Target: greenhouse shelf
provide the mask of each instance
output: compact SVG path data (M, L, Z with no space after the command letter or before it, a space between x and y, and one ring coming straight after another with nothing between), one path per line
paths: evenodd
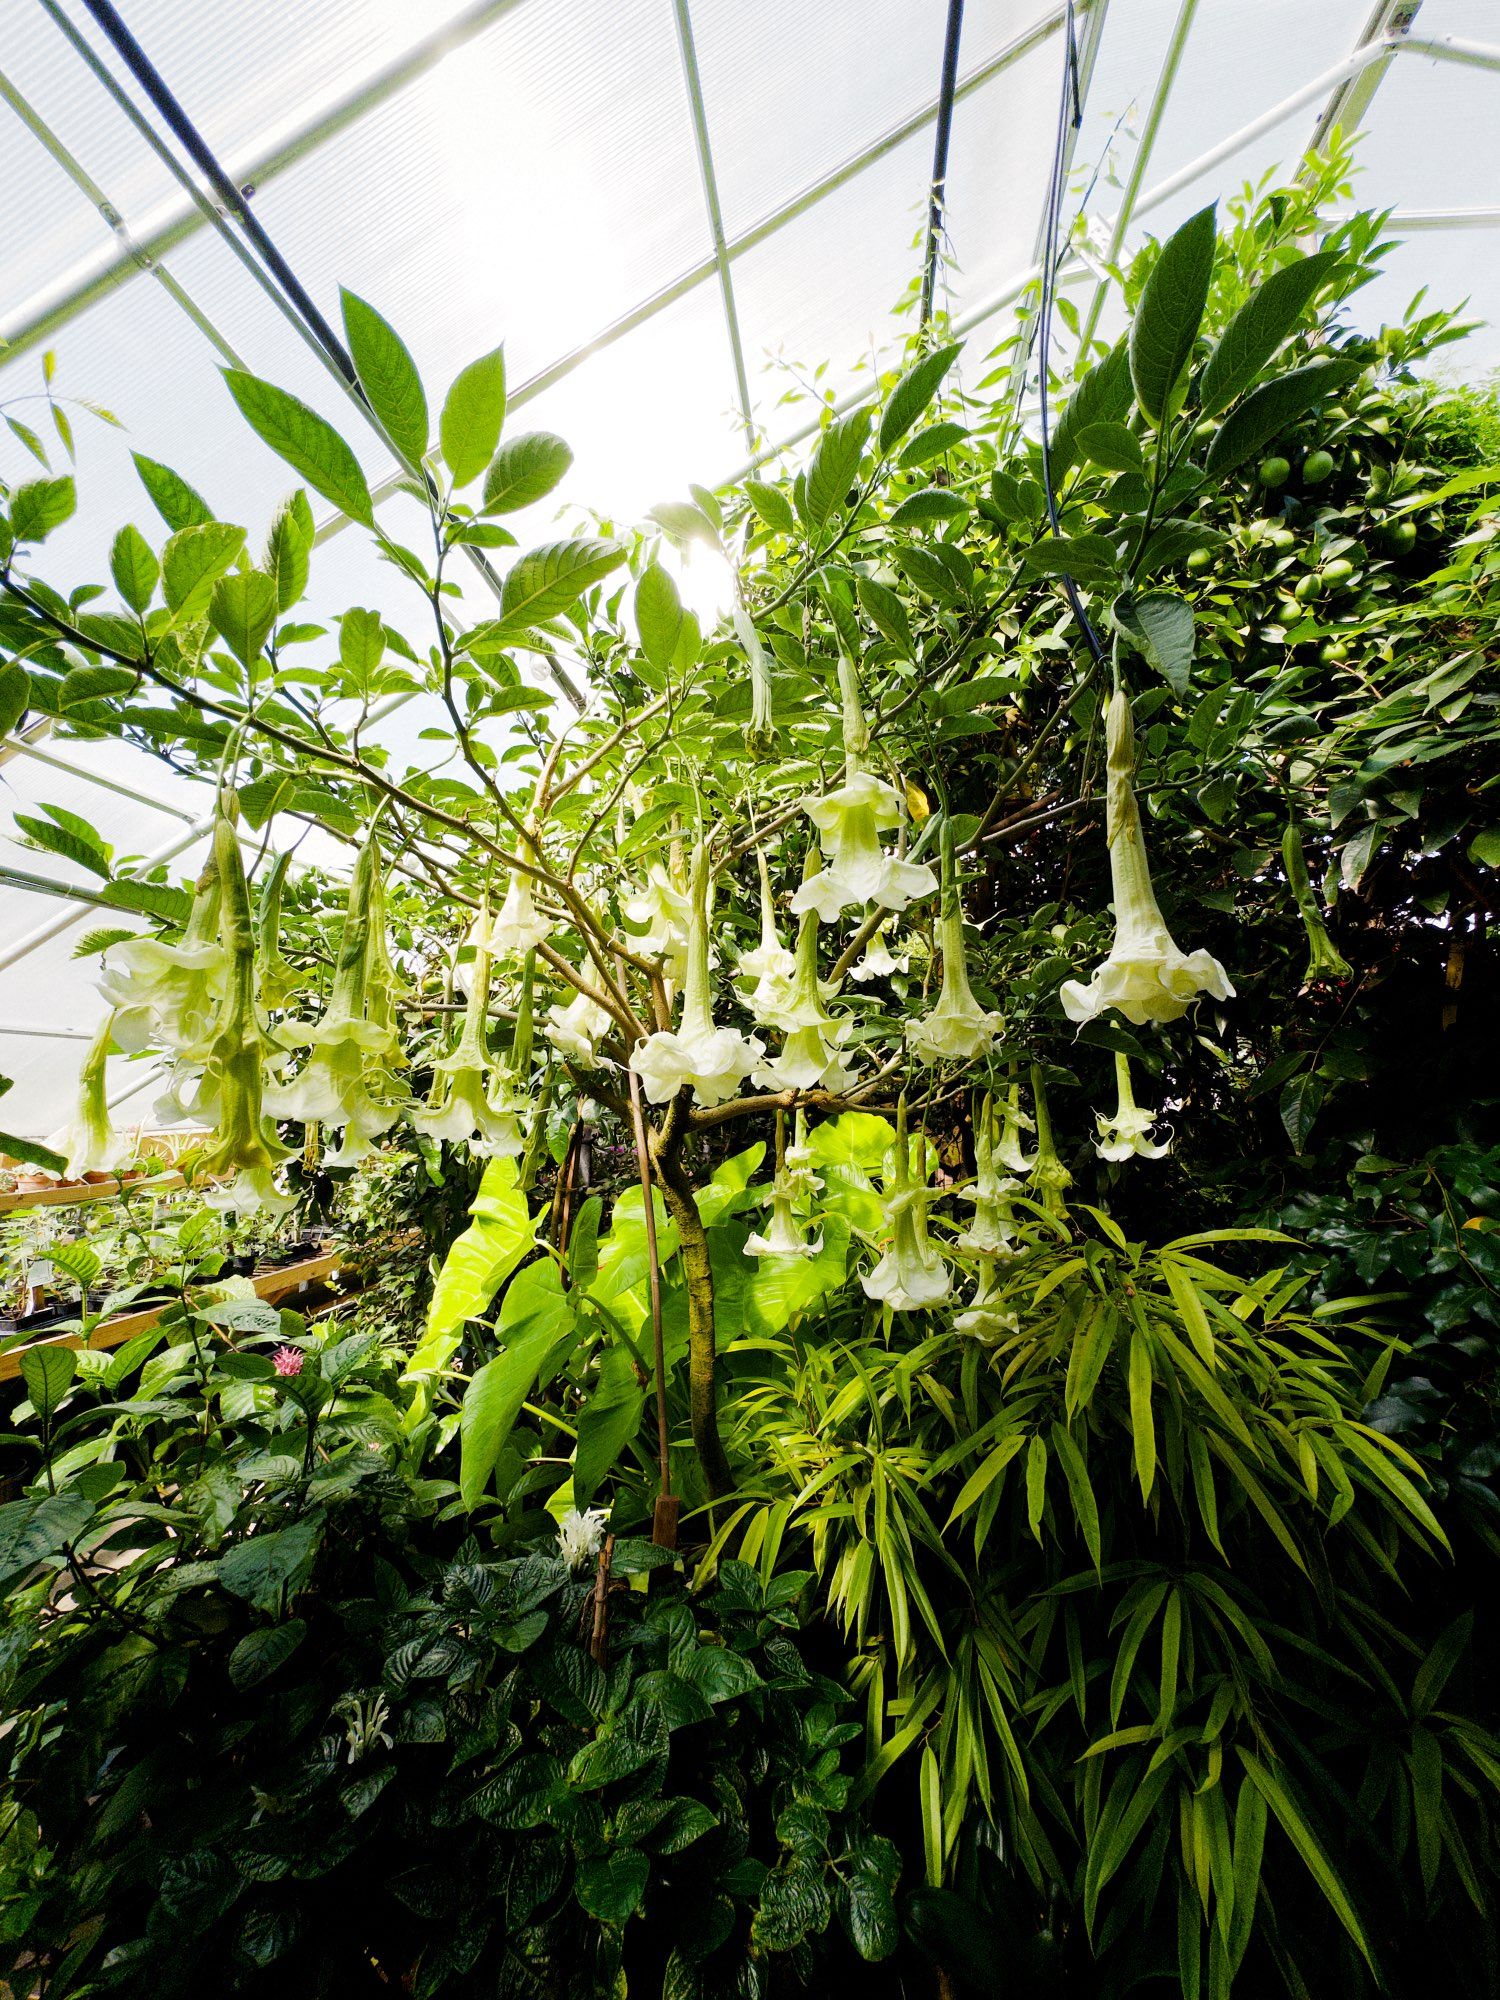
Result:
M122 1199L128 1194L169 1192L184 1187L181 1173L173 1172L148 1178L114 1180L104 1183L17 1190L13 1193L0 1195L0 1214L35 1208L74 1206L100 1201Z
M293 1265L263 1273L252 1280L256 1296L273 1303L291 1293L336 1274L346 1253L335 1248ZM153 1328L160 1314L160 1306L116 1317L95 1328L87 1344L93 1350L112 1348ZM34 1348L57 1346L80 1348L86 1344L80 1334L65 1333L16 1346L0 1354L0 1382L19 1377L21 1356Z

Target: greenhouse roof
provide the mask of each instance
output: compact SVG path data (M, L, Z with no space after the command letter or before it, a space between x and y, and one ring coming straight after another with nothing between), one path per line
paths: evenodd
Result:
M434 384L503 337L514 406L574 446L564 501L628 517L807 434L826 395L855 398L912 329L940 106L949 0L425 0L131 0L128 29L316 308L335 319L340 283L369 299L399 328ZM26 422L47 352L57 354L57 391L107 405L124 428L78 424L79 513L48 541L42 571L60 582L101 575L113 531L151 512L130 461L136 448L264 519L285 487L284 468L250 440L217 373L227 361L286 386L341 426L378 489L396 470L274 276L205 181L85 0L11 0L0 58L0 176L7 187L0 408ZM1081 117L1073 158L1078 206L1093 223L1067 274L1086 314L1107 261L1278 165L1289 169L1332 125L1361 129L1359 203L1391 209L1400 246L1354 308L1369 323L1400 316L1419 287L1490 322L1449 355L1471 377L1500 361L1500 267L1474 257L1474 232L1500 225L1500 154L1494 0L1077 0ZM1034 0L970 0L961 10L939 300L969 345L971 384L1035 274L1068 8ZM5 837L0 852L0 1074L16 1079L0 1123L39 1136L61 1120L80 1050L103 1006L75 949L98 913L18 881L87 882L87 872ZM128 746L37 731L0 746L6 815L45 803L84 814L122 856L190 871L202 846L207 790ZM377 600L388 584L362 540L330 521L314 589L323 603ZM121 1068L122 1121L150 1102L147 1075ZM24 476L24 445L0 436L0 477Z

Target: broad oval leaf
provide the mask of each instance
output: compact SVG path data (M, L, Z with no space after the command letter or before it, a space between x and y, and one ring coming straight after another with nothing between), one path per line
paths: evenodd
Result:
M1212 272L1216 239L1215 206L1209 206L1188 219L1163 246L1144 288L1129 335L1130 373L1140 408L1159 429L1174 392L1192 351L1205 308Z
M548 432L529 432L516 437L501 445L490 463L484 481L482 511L488 514L515 511L539 501L554 490L573 464L573 451L564 439Z
M123 601L137 615L143 614L149 606L160 575L160 566L154 553L134 524L126 524L114 538L110 558L111 575Z
M1318 361L1275 378L1251 393L1228 417L1214 437L1207 458L1208 473L1219 477L1233 471L1290 425L1328 397L1340 391L1361 372L1361 363L1353 361Z
M812 526L821 526L843 504L857 473L871 426L871 411L863 407L833 421L823 433L807 471L804 504L805 517Z
M140 453L132 453L132 460L149 496L168 528L174 532L214 520L213 511L199 493L184 479L171 468Z
M501 599L501 623L512 630L533 626L567 611L584 591L623 561L625 551L620 545L600 540L582 539L545 545L522 555L505 576Z
M683 614L676 583L658 563L647 564L637 584L634 596L634 612L642 649L653 666L664 673L672 665L683 622Z
M1048 454L1053 483L1058 485L1080 456L1079 440L1084 429L1097 423L1122 421L1131 406L1132 388L1126 339L1122 340L1083 376L1058 421ZM1027 509L1018 504L1012 512L1001 505L1011 518L1026 518Z
M1259 284L1228 324L1205 365L1199 384L1199 404L1203 416L1213 416L1226 407L1247 387L1297 325L1309 304L1340 261L1339 252L1325 251L1298 259Z
M935 521L946 521L968 516L969 508L961 496L946 488L932 487L913 492L903 499L890 518L890 526L903 526Z
M1128 593L1117 599L1111 614L1114 625L1181 697L1187 694L1194 651L1194 620L1191 608L1183 599L1163 590L1134 595Z
M373 508L366 478L352 449L325 419L290 393L243 371L225 368L222 374L239 409L256 434L334 507L367 527L374 524Z
M181 530L170 537L163 551L162 569L164 596L177 624L187 625L207 614L215 583L238 557L245 542L244 529L226 523L208 522Z
M503 347L482 356L459 373L445 399L439 421L440 448L456 489L465 486L486 469L498 445L506 409L506 376Z
M10 528L16 542L39 542L71 516L76 508L76 487L71 475L27 482L15 489L10 501Z
M213 587L209 611L211 622L242 665L248 667L258 659L276 620L278 606L276 585L272 578L257 570L242 570L220 577Z

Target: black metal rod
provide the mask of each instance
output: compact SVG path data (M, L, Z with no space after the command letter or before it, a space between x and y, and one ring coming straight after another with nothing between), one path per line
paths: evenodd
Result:
M924 264L920 322L923 328L929 323L933 307L939 247L943 228L949 151L956 93L964 0L949 0L936 122L932 176Z
M207 180L226 211L234 217L349 384L358 387L352 357L249 208L242 195L110 0L84 0L86 9L126 63L138 83Z

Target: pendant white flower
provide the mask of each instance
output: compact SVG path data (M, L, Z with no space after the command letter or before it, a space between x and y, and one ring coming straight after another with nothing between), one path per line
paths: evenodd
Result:
M585 1068L597 1067L600 1061L596 1045L614 1023L606 1008L580 991L566 1005L555 1003L549 1008L544 1032L560 1054Z
M80 1069L74 1114L69 1124L49 1139L50 1148L66 1156L65 1177L73 1180L89 1172L117 1172L133 1158L134 1147L112 1127L106 1092L106 1062L114 1042L114 1017L108 1014L96 1034Z
M1101 1159L1120 1163L1134 1156L1152 1159L1164 1157L1170 1150L1170 1139L1154 1144L1148 1135L1158 1122L1157 1113L1138 1107L1134 1099L1129 1061L1125 1054L1117 1052L1115 1058L1118 1100L1113 1116L1097 1115L1098 1136L1094 1149Z
M212 851L197 882L189 919L180 942L173 946L149 935L121 941L104 951L99 989L114 1013L116 1047L128 1054L163 1046L180 1053L198 1050L209 1030L224 989L228 961L219 938L220 884L217 859Z
M706 852L700 843L694 857L691 919L688 933L686 979L680 1028L655 1032L632 1052L629 1066L641 1077L645 1094L652 1104L668 1104L683 1087L691 1087L695 1103L707 1108L733 1098L765 1052L761 1041L715 1025L710 1009L709 954L709 875Z
M867 1295L899 1311L919 1310L941 1302L950 1294L952 1280L950 1268L927 1235L926 1208L933 1195L925 1181L925 1141L919 1136L917 1142L924 1155L924 1171L920 1182L912 1179L904 1100L899 1106L893 1182L883 1204L892 1235L891 1245L870 1273L861 1274L860 1282Z
M942 980L937 1004L925 1018L906 1023L906 1039L914 1054L925 1061L970 1060L992 1048L1004 1025L1001 1013L981 1008L970 988L951 821L945 816L941 835L942 895L939 924L942 959Z
M789 1002L797 962L795 954L784 945L777 929L768 866L763 851L758 850L756 857L760 883L761 940L755 948L738 956L734 977L741 987L750 987L745 1003L756 1022L771 1026Z
M819 831L826 868L804 881L791 905L797 916L815 910L821 922L834 922L845 908L874 904L896 911L935 891L938 882L930 866L886 855L879 836L899 825L903 816L900 798L893 787L864 770L863 760L869 741L852 662L842 657L838 663L844 715L845 783L822 798L805 797L800 804Z
M885 939L886 926L882 924L874 932L859 963L852 968L850 976L858 983L866 983L872 980L905 973L909 965L909 955L904 953L898 956L891 953Z
M847 1089L857 1073L844 1059L840 1047L854 1028L851 1020L834 1017L827 1009L817 964L818 918L810 911L800 918L794 977L783 1003L771 1015L772 1021L786 1033L781 1053L767 1059L755 1072L753 1080L767 1088L804 1090L820 1087L836 1092Z
M1034 1120L1021 1109L1019 1084L1011 1084L1008 1089L1003 1110L1000 1134L994 1145L994 1159L1013 1176L1023 1177L1031 1172L1035 1156L1025 1155L1021 1134L1035 1130Z
M676 987L686 979L692 904L690 893L682 889L662 862L649 863L646 884L623 902L622 910L631 934L631 946L643 957L661 959L667 979Z
M1044 1210L1060 1219L1066 1214L1066 1192L1072 1184L1072 1176L1057 1154L1054 1142L1046 1093L1040 1067L1033 1065L1031 1071L1032 1089L1037 1137L1037 1151L1033 1161L1029 1196Z
M515 1156L523 1150L524 1138L514 1108L492 1102L489 1085L488 1012L491 984L490 921L487 907L482 906L469 936L474 953L461 1035L452 1053L434 1061L434 1084L428 1107L413 1116L412 1124L432 1138L469 1146L474 1154Z
M488 926L488 949L494 957L521 956L547 940L551 936L552 924L536 907L530 881L521 871L513 869L510 874L506 894L499 911Z
M757 1258L768 1257L812 1258L821 1253L822 1236L809 1239L804 1232L807 1226L795 1215L796 1190L788 1176L778 1173L773 1184L769 1227L764 1234L754 1232L746 1239L745 1254Z
M1135 762L1133 721L1128 697L1117 688L1108 706L1106 819L1115 915L1115 937L1110 953L1088 983L1065 981L1059 994L1068 1019L1081 1025L1113 1007L1135 1024L1176 1020L1204 994L1223 1001L1234 996L1234 989L1222 966L1204 949L1184 954L1170 935L1153 890L1133 782Z
M987 1256L981 1258L974 1291L963 1310L954 1317L955 1332L986 1343L993 1342L1019 1331L1019 1318L1015 1308L1005 1305L996 1258Z
M1010 1210L1009 1197L1021 1187L1016 1179L998 1173L994 1144L996 1111L989 1094L984 1095L975 1124L976 1179L973 1186L962 1191L962 1198L974 1204L975 1214L965 1231L955 1239L958 1247L990 1258L1013 1255L1017 1226Z

